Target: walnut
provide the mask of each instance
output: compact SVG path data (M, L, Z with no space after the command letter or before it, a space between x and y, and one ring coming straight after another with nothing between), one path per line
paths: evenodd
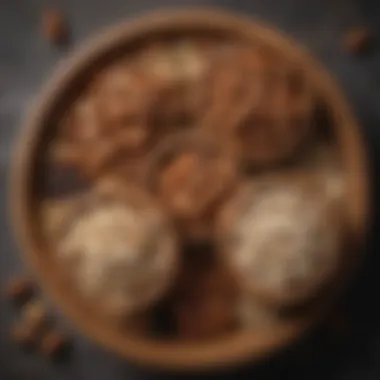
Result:
M157 94L150 110L150 120L155 127L164 131L177 128L182 128L191 126L199 119L201 111L205 105L205 101L202 90L202 83L197 82L187 83L179 83L163 82L158 84L154 90Z
M95 141L90 145L84 146L82 153L82 158L79 165L83 173L90 178L99 178L102 174L115 171L122 166L124 167L130 163L135 163L136 158L141 156L145 151L149 143L149 132L144 126L136 125L130 125L117 133L113 136Z
M110 130L106 128L106 126L101 123L99 108L95 101L94 96L87 94L79 99L73 105L64 119L60 127L60 135L67 141L77 144L87 143L103 137L105 135L109 134Z
M46 332L42 338L40 344L40 349L43 354L49 357L56 357L62 353L63 353L64 349L68 347L69 340L61 332L54 330Z
M314 102L314 98L303 74L289 63L284 63L284 67L278 67L278 59L265 51L241 48L217 64L211 71L209 85L211 89L208 106L202 122L205 128L212 131L216 138L223 139L225 144L230 146L233 151L242 158L243 162L252 165L264 165L273 164L292 156L307 138L311 130Z
M210 141L194 134L177 134L158 147L156 154L152 156L150 166L147 177L152 189L162 201L166 208L182 225L185 230L197 230L201 233L201 229L209 224L210 215L219 203L227 194L234 184L235 171L232 158L226 154Z
M204 116L203 123L206 128L217 130L220 133L225 133L229 134L248 112L258 107L265 89L265 79L264 75L267 68L267 57L257 50L245 48L232 49L228 54L221 57L209 68L209 73L206 78L207 92L207 105Z
M151 90L152 85L150 79L131 67L129 64L123 61L103 70L98 76L91 90L102 121L108 129L114 130L129 124L145 120L150 106L151 98L153 94Z

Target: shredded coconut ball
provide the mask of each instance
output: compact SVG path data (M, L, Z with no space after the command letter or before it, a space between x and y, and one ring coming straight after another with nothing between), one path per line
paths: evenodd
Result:
M331 262L331 257L335 257L336 241L333 235L329 233L326 221L323 217L323 207L317 203L307 199L300 189L289 187L279 187L264 192L252 203L238 223L236 230L237 242L234 256L235 264L244 277L255 286L280 294L284 294L294 286L302 287L320 273L327 269Z
M166 227L157 211L149 209L138 209L128 205L114 203L99 205L86 212L75 221L60 244L60 257L70 260L73 264L75 278L81 291L87 296L99 298L111 312L121 313L130 307L151 297L165 280L172 265L174 254L174 241L170 231Z

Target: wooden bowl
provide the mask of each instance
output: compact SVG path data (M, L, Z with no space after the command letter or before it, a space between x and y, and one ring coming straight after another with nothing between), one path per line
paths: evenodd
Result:
M68 317L73 320L83 333L108 349L140 364L178 370L196 370L226 366L250 359L257 360L288 345L319 320L330 308L345 283L356 260L348 260L352 265L337 279L335 288L308 313L267 330L254 331L239 331L217 340L203 343L190 343L175 341L160 341L136 335L113 324L80 299L64 276L48 251L41 236L36 218L37 203L35 193L39 169L37 154L42 139L43 133L78 90L86 75L97 68L98 64L122 47L130 47L153 35L175 34L179 32L199 32L229 36L254 43L258 41L297 61L308 70L308 75L323 101L328 105L334 126L334 137L337 143L347 182L346 215L349 231L354 243L360 243L364 233L368 216L368 178L364 148L358 125L341 93L334 82L320 65L292 41L268 27L244 18L209 9L182 11L166 11L149 15L133 21L129 20L97 37L61 66L46 87L28 115L14 155L11 179L11 199L13 224L26 259L33 267L42 285ZM358 254L348 256L355 259Z

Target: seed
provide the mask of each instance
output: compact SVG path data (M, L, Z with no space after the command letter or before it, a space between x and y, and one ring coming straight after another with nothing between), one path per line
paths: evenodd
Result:
M368 29L360 27L356 27L358 28L353 28L347 32L344 38L344 45L347 50L351 53L355 54L359 54L369 49L373 41L373 37L371 33Z
M36 340L35 332L28 325L24 323L18 323L11 327L11 337L14 341L23 346L28 348L34 344Z
M34 332L39 333L47 326L48 322L48 317L44 306L41 301L34 301L27 304L24 310L24 314L25 322Z
M62 353L68 342L60 332L52 330L46 333L41 340L41 345L40 347L43 354L50 357L55 357Z
M52 9L48 9L44 11L42 19L42 32L44 36L50 43L58 45L67 42L68 36L68 27L66 22L62 14L58 10Z
M21 277L16 277L11 279L6 289L6 296L12 301L26 301L33 293L33 284L31 280L26 277L19 276Z

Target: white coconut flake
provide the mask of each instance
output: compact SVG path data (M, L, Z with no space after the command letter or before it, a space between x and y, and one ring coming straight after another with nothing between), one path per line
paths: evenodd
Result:
M260 282L260 286L279 292L287 291L289 281L296 280L300 286L321 269L315 265L335 248L335 241L326 229L322 217L323 207L317 203L307 199L298 188L284 187L279 187L270 191L266 191L254 200L238 224L236 230L238 244L235 248L234 263L248 281Z
M157 281L164 278L172 263L174 246L171 233L162 222L158 212L151 209L143 210L131 206L116 204L99 205L85 213L75 221L62 241L59 246L60 257L74 263L74 274L80 290L87 296L94 298L100 297L106 306L112 312L122 312L139 299L143 300L155 293L157 286Z

